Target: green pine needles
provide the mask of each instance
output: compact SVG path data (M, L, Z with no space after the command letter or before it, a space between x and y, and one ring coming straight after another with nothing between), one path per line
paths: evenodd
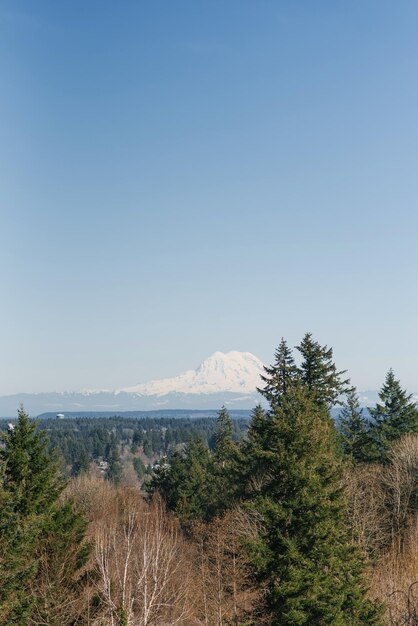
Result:
M412 401L412 395L410 395L402 388L399 380L395 378L394 372L391 368L386 376L385 381L379 394L380 403L379 401L374 408L369 408L371 418L370 423L370 434L373 445L373 460L381 462L386 462L388 453L393 443L403 435L405 434L418 432L418 412L416 403Z
M365 463L370 461L374 448L371 436L369 420L365 416L364 411L361 407L356 391L353 389L347 394L347 398L339 415L339 425L341 441L344 454L355 463Z
M0 513L0 625L47 624L51 626L63 626L75 624L74 615L80 616L89 607L80 605L80 593L85 586L87 573L85 569L89 552L85 539L86 523L72 508L71 502L60 503L59 497L65 485L55 455L48 450L48 442L43 433L37 431L35 422L29 419L22 407L18 413L17 423L6 433L1 435L3 446L0 452L1 484L0 493L1 502Z
M306 387L301 386L290 389L282 398L280 406L270 412L265 423L267 436L248 446L247 453L253 457L251 466L263 469L263 480L258 482L258 492L253 492L248 504L260 518L260 535L250 546L255 578L266 590L263 608L271 617L271 623L278 626L325 625L342 626L380 623L378 608L366 596L366 589L363 576L364 564L350 537L347 525L345 500L341 488L341 468L338 459L334 427L325 408L318 405Z
M352 394L353 390L344 371L338 371L332 359L332 349L320 346L308 332L297 349L303 358L298 367L284 339L276 352L274 365L265 369L264 387L261 391L271 407L265 412L260 405L254 411L246 440L243 445L244 458L242 478L245 485L243 491L246 504L258 519L259 529L258 536L249 546L254 578L265 591L259 615L267 616L273 626L308 626L312 625L353 626L381 624L380 607L368 598L364 575L365 564L350 535L347 517L347 507L342 488L342 469L337 432L329 410L340 401L342 393Z
M379 393L379 402L373 407L369 407L367 416L365 410L361 408L355 390L350 390L345 403L339 417L341 443L344 453L355 463L386 463L392 447L395 442L404 435L418 432L418 412L416 403L412 400L412 396L402 388L399 380L395 378L394 372L391 368L386 376L384 383Z

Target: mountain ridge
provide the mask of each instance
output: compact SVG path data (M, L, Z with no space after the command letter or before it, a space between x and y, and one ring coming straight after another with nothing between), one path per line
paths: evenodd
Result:
M96 390L26 393L0 396L0 417L12 417L21 403L30 414L36 415L52 411L56 413L85 410L93 411L118 412L130 410L187 409L216 409L223 405L236 409L251 409L261 399L256 389L260 382L260 375L263 371L263 362L250 352L231 351L226 353L216 352L206 359L194 370L189 370L171 378L160 379L114 390Z
M262 361L250 352L229 351L225 353L217 351L206 359L194 370L188 370L174 377L160 379L112 390L100 390L24 393L0 396L0 417L14 417L21 403L31 415L54 412L58 413L80 411L89 411L116 414L127 411L182 410L217 410L223 405L232 410L250 410L258 403L264 403L264 398L255 390L261 383L260 374L264 372ZM373 405L378 399L378 390L359 391L360 404L364 407ZM418 401L418 394L414 394L414 399Z
M179 393L202 394L225 392L242 393L253 393L260 382L260 376L263 372L264 365L261 360L250 352L231 351L226 353L218 351L207 358L194 370L188 370L174 377L154 380L118 390L119 392L132 393L148 396L152 395L161 396L170 393Z

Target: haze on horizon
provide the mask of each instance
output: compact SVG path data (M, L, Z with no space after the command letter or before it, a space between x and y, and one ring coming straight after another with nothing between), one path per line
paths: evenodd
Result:
M76 0L66 3L4 0L0 8L0 172L0 276L2 284L0 394L70 389L113 388L176 375L194 367L215 351L249 351L268 364L282 335L295 346L307 331L333 348L337 366L347 370L358 389L377 389L390 366L409 390L418 390L418 353L416 273L418 257L417 101L418 97L418 5L407 0L358 2L248 0L108 3Z

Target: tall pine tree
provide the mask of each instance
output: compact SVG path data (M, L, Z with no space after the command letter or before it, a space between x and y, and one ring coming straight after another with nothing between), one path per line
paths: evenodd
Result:
M65 626L74 616L69 607L77 605L78 614L80 589L87 583L82 576L88 553L84 538L85 525L80 516L73 511L70 503L63 504L58 500L64 485L55 456L49 451L47 437L36 429L36 425L21 408L18 413L17 424L1 437L4 448L0 452L1 481L3 505L0 509L0 624L21 626L28 623L44 623L53 626ZM60 610L65 597L65 618ZM38 622L31 622L35 615Z
M16 512L13 500L8 493L3 490L0 496L0 626L12 625L19 626L27 623L33 609L34 599L28 592L29 583L35 578L38 567L38 560L35 553L40 533L39 517L35 515L23 517Z
M353 389L347 394L347 398L339 415L339 425L341 442L344 454L356 463L365 463L372 460L372 449L373 449L370 432L370 425L368 419L364 416L364 412L360 405L357 392Z
M0 624L24 624L34 609L35 599L27 594L27 587L37 574L39 562L37 550L45 522L45 511L48 511L62 489L62 482L57 470L56 461L48 454L47 443L44 434L35 432L36 424L30 421L22 406L18 413L17 423L9 428L8 432L0 434L3 447L0 451L0 456L3 502L0 512L1 537L0 542Z
M338 371L333 359L333 349L326 346L322 346L312 338L312 333L306 333L301 342L296 348L300 353L302 357L302 361L298 371L300 381L305 384L318 404L322 405L328 409L337 404L341 404L340 396L349 392L352 388L349 378L345 378L346 370Z
M212 479L212 465L210 452L200 438L193 438L187 445L183 461L184 475L184 479L179 489L178 498L175 509L182 523L186 526L195 521L200 520L208 520L213 516L214 502L215 497L214 490L214 483Z
M62 490L64 485L63 479L59 471L58 463L55 456L49 452L45 433L36 431L36 422L29 419L22 406L18 412L18 419L16 424L9 428L8 432L0 434L4 447L0 452L0 460L3 470L2 478L4 491L10 496L15 512L23 516L41 514L55 502Z
M247 433L240 446L239 473L239 480L238 482L241 496L245 499L251 498L264 490L266 485L270 479L271 467L267 452L269 444L269 424L270 416L259 403L252 412L249 427Z
M281 399L294 384L297 376L297 370L292 353L283 337L277 349L276 349L274 362L270 367L264 366L265 375L261 375L261 379L265 384L264 386L257 389L266 399L271 404L279 404Z
M118 449L117 444L114 438L113 438L111 443L109 444L107 452L108 467L108 471L106 473L106 479L116 485L120 484L122 477L123 473L120 455Z
M405 434L418 432L418 411L416 403L412 399L412 395L407 393L401 386L400 381L396 379L393 371L391 368L386 376L385 381L379 393L380 402L377 403L375 407L369 408L371 419L371 432L374 446L375 460L382 462L386 461L388 452L393 442Z
M250 506L256 513L260 527L258 538L251 544L251 556L256 579L266 590L262 612L268 613L274 626L310 626L314 624L340 626L376 625L380 623L377 607L367 599L363 575L363 562L348 533L346 515L346 506L340 483L341 471L336 450L334 426L324 405L304 387L290 389L279 406L273 406L269 420L262 420L259 410L252 420L257 419L257 430L251 424L253 445L247 442L247 453L252 464L264 467L264 478L250 500ZM253 434L264 427L267 431L262 436Z
M219 461L221 463L225 464L229 459L233 453L235 445L233 441L233 430L234 432L233 423L227 410L224 405L219 412L216 420L214 436L215 448L215 454Z
M187 527L195 521L208 520L214 515L217 500L212 457L208 449L200 438L195 437L189 441L183 453L175 452L167 463L160 467L154 474L148 487L150 493L159 492L164 500L168 509L175 512L184 526Z
M238 447L233 438L234 426L227 410L224 405L218 414L215 426L215 431L214 435L215 447L211 460L212 473L214 484L214 493L213 514L218 515L222 513L232 505L237 496Z

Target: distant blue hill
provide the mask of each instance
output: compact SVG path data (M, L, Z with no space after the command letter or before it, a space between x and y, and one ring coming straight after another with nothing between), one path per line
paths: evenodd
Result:
M216 418L218 415L218 410L193 410L187 409L183 410L179 409L164 409L166 410L134 411L111 412L89 411L68 412L64 414L65 419L90 418L101 418L122 417L127 418L140 419L148 417L153 418ZM228 410L232 419L249 419L251 414L251 410ZM57 413L45 412L38 416L39 419L57 419Z
M241 410L250 410L264 400L259 393L244 393L224 392L200 394L170 393L164 396L142 396L136 393L120 392L78 392L19 394L4 396L0 396L0 417L8 418L16 416L18 408L22 404L27 412L32 416L36 416L44 414L72 413L77 414L96 413L100 415L118 415L125 412L140 412L175 410L186 411L202 410L207 411L218 411L224 404L230 411Z

